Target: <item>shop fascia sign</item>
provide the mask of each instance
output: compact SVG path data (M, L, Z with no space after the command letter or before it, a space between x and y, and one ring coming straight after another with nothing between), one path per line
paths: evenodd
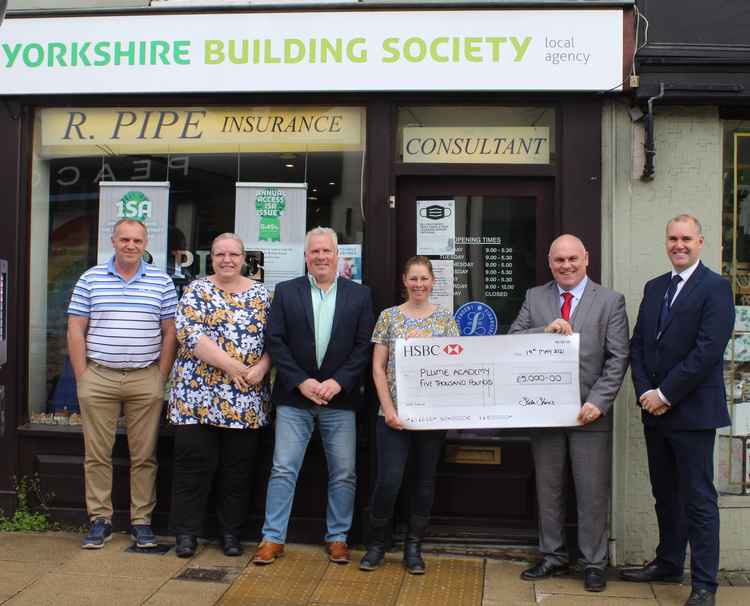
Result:
M7 19L0 31L0 95L108 93L310 91L480 90L485 91L589 91L619 89L623 71L623 13L621 9L540 10L368 11L221 14L105 16Z
M103 149L121 154L142 153L146 149L151 153L267 151L294 151L355 150L363 147L363 129L362 110L355 107L299 107L295 108L243 107L232 107L58 108L41 109L41 157L55 157L69 155L101 155Z
M403 131L403 162L408 163L468 163L491 164L548 164L550 155L550 136L548 127L406 127Z

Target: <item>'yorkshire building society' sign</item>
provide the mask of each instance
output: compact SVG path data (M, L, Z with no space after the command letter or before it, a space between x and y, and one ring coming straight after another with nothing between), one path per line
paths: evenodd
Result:
M466 163L489 164L548 164L550 157L550 136L548 127L497 127L493 128L477 127L408 127L403 129L403 162L408 163Z
M587 91L620 89L623 76L623 8L581 10L372 10L288 12L282 10L244 13L152 14L47 18L7 18L0 31L0 95L200 92L212 94L224 92L403 91L473 90L480 91Z

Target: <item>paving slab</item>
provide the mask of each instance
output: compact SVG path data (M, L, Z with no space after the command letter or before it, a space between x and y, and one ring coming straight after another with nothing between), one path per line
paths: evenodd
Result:
M206 582L171 580L162 586L145 602L145 606L213 606L229 588L229 584Z
M0 561L7 561L46 562L59 563L69 559L70 555L81 551L80 546L84 536L76 533L17 533L0 533Z
M690 594L691 590L691 586L679 585L658 585L654 584L653 586L656 597L660 606L683 606ZM720 587L716 595L716 602L717 606L747 606L750 602L750 588L746 587Z
M290 558L265 566L248 566L222 598L221 604L229 606L251 604L253 600L258 600L306 604L322 578L328 565L327 560L304 558Z
M359 584L380 583L390 583L400 585L402 579L406 572L400 560L392 559L388 559L379 567L375 570L371 571L363 571L359 569L359 562L364 552L352 552L352 560L350 564L346 565L336 565L332 564L327 567L322 580L323 583L330 582L343 582Z
M539 604L546 606L658 606L658 602L654 599L640 599L624 597L618 597L596 596L591 595L585 596L563 595L545 595L537 598Z
M312 581L319 581L323 576L329 564L326 560L299 558L301 559L283 558L269 565L258 565L250 564L241 572L241 580L247 578L254 579L264 583L284 583L286 578L304 577Z
M5 561L0 564L0 603L6 600L30 585L40 577L56 567L54 563L15 562L11 561Z
M483 602L484 606L516 605L536 604L534 584L520 579L520 573L529 566L525 564L488 560L485 563L485 572Z
M396 604L400 606L481 606L482 600L484 580L484 561L474 559L460 559L444 557L429 557L425 559L427 570L426 575L414 575L406 574Z
M114 578L102 579L98 582L92 582L91 575L81 575L49 573L42 577L22 592L9 600L2 606L100 606L105 605L128 606L138 606L147 600L164 583L162 579L144 578L135 583L130 578Z
M537 596L541 594L564 594L569 595L592 596L591 592L587 592L584 587L582 578L560 577L554 577L534 582ZM653 599L655 596L649 584L618 581L608 581L606 590L598 595L609 597L618 597L638 599Z
M338 605L355 606L370 606L375 605L390 606L395 604L400 588L398 583L382 582L375 581L359 583L340 581L321 582L311 596L310 601L315 604L330 606Z
M233 557L228 557L224 555L221 547L217 544L209 544L202 545L201 551L194 556L191 560L190 566L200 567L213 566L218 566L244 569L249 563L255 551L256 544L243 544L244 552L243 556ZM173 550L167 556L176 557Z
M670 584L653 584L652 587L657 600L660 606L683 606L689 595L692 588L688 585Z
M155 553L130 553L125 550L132 545L132 540L126 535L117 535L100 550L85 550L79 549L73 554L56 571L61 574L83 574L99 577L103 576L136 579L161 579L165 582L188 564L186 560L175 557L172 551L162 555Z

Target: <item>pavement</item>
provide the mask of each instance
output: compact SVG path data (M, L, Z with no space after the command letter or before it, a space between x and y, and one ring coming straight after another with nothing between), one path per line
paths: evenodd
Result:
M682 606L690 593L689 585L637 584L617 581L617 571L612 570L607 590L599 594L585 593L580 577L558 577L531 583L520 580L519 574L529 563L474 557L426 554L427 574L423 576L406 575L397 552L389 554L385 565L372 573L359 572L356 563L363 552L352 551L352 565L329 564L321 546L288 545L285 557L268 566L255 566L249 562L256 545L245 544L245 556L227 559L216 544L202 543L193 559L176 558L170 537L159 537L163 551L133 552L130 537L119 533L101 550L80 550L82 534L63 532L42 533L0 533L0 606L137 606L238 606L505 606L544 604L548 606ZM747 573L725 573L716 601L719 606L747 606L750 602L750 578Z

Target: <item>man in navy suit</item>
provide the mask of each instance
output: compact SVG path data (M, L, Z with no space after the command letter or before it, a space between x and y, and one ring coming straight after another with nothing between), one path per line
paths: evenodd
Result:
M646 283L630 348L632 376L642 413L652 488L659 529L659 543L654 560L640 568L624 571L621 576L625 581L682 581L686 547L690 543L692 592L685 606L711 605L715 603L719 557L719 513L713 479L713 455L716 429L730 424L723 378L723 355L734 325L733 297L729 282L703 265L699 259L704 240L700 223L694 216L683 214L671 220L666 227L666 252L673 266L673 270Z
M266 510L261 542L253 559L254 564L269 564L282 555L297 479L314 426L317 421L325 453L328 471L328 493L326 547L330 560L337 563L348 563L347 535L352 521L355 492L356 426L355 411L361 404L360 387L362 373L370 361L370 340L373 327L373 315L370 288L338 276L337 234L329 228L318 227L307 233L305 240L305 258L308 274L276 285L268 323L268 348L277 372L272 397L276 407L275 442L272 471L267 490Z

